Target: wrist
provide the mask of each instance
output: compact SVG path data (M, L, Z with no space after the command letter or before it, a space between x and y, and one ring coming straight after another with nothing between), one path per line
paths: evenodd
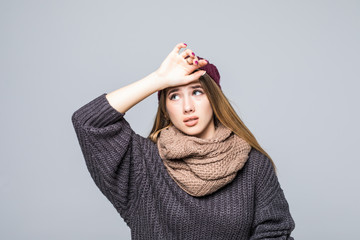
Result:
M160 74L159 73L158 71L154 71L149 75L151 80L150 80L152 84L155 88L156 91L159 91L164 89L168 87L166 83L166 79Z

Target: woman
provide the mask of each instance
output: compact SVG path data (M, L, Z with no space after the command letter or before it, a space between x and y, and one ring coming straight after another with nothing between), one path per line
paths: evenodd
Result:
M156 71L136 82L108 94L101 95L75 112L71 118L90 174L101 191L109 199L131 230L132 239L293 239L290 235L295 225L289 211L289 207L275 173L275 168L272 161L234 111L220 89L220 76L216 67L187 49L180 54L180 50L188 46L180 42L170 53ZM148 139L136 134L124 118L126 111L148 96L158 91L159 104L154 126Z

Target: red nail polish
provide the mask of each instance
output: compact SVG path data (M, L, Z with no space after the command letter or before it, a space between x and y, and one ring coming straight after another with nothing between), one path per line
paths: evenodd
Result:
M195 64L198 65L198 61L195 61Z
M183 44L187 46L187 44L185 43Z
M192 52L192 55L195 56L194 52Z

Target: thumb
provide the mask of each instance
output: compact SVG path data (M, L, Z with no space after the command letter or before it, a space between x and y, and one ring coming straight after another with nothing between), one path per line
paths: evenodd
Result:
M197 71L185 77L186 81L187 82L191 82L197 80L207 72L203 70L199 71Z

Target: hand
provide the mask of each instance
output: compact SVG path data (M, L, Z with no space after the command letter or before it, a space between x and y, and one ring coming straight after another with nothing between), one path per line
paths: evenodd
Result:
M200 78L200 76L206 72L202 70L194 72L197 69L204 66L209 62L203 59L199 60L195 55L191 49L187 49L180 54L179 53L180 50L187 47L187 45L183 43L178 43L175 47L169 54L159 67L155 72L160 81L163 81L164 87L165 88L182 85L185 85Z

